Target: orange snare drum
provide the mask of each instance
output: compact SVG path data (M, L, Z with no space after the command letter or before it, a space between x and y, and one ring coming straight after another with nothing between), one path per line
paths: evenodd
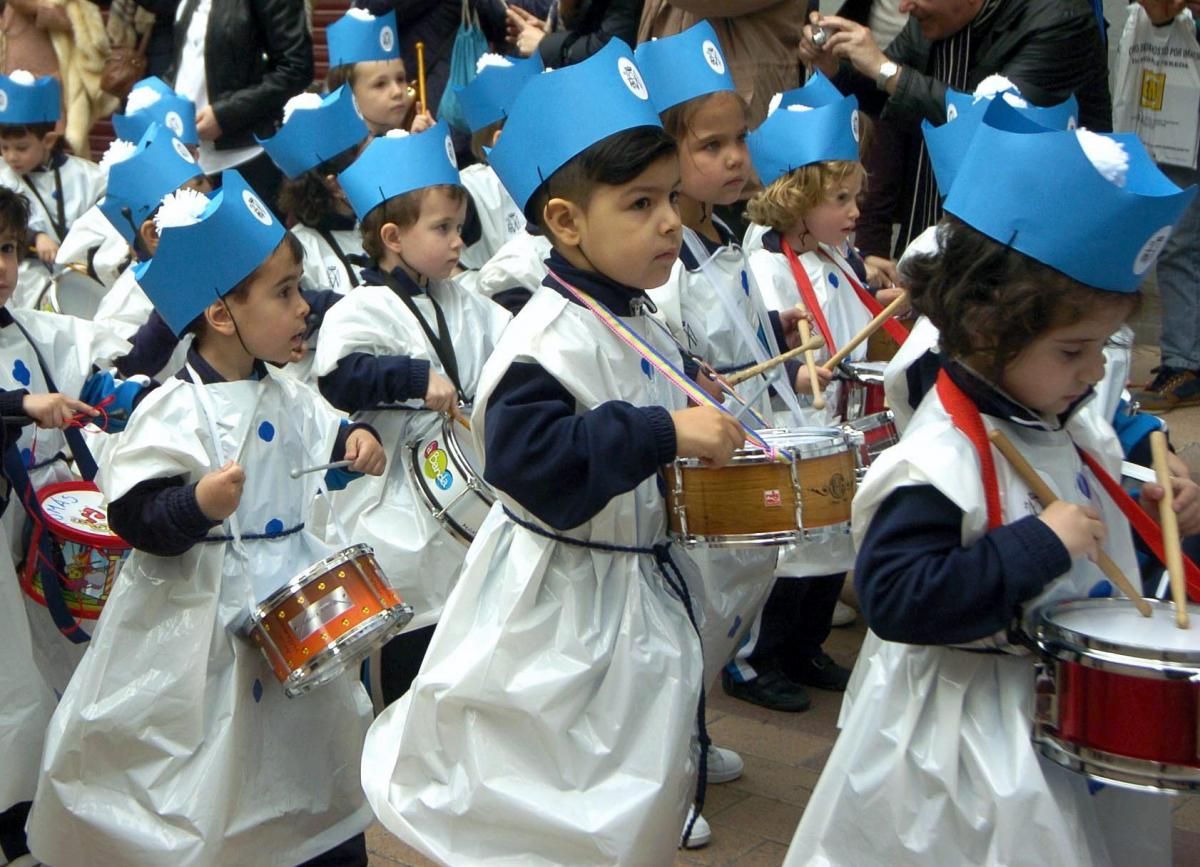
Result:
M299 574L252 610L241 631L261 650L290 698L329 682L401 630L412 617L412 608L400 600L382 573L369 545L359 544L341 550Z
M759 431L771 446L789 452L794 462L790 465L774 461L758 447L738 450L730 464L720 469L706 468L696 459L678 459L666 467L669 531L686 545L702 544L714 547L738 547L783 545L802 540L819 540L849 532L850 508L855 491L856 463L850 436L837 428L797 428Z
M66 574L59 576L67 609L75 618L96 619L105 604L120 566L130 553L130 546L109 529L106 500L95 484L85 481L69 481L46 485L37 494L46 525L34 520L29 550L19 583L27 594L38 603L46 605L39 568L39 547L43 533L49 534L61 552Z

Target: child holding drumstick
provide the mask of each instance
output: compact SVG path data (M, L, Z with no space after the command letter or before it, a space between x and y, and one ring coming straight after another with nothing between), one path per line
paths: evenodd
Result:
M346 423L310 387L270 369L302 349L308 306L299 293L301 248L233 169L211 198L188 188L170 194L158 210L159 245L154 258L138 266L138 280L171 330L196 332L186 369L143 401L112 452L99 481L108 498L110 526L137 549L120 571L93 640L52 721L29 829L31 848L39 859L68 867L107 863L127 865L337 864L366 866L365 829L371 817L362 797L357 762L371 710L364 691L351 672L294 701L286 696L259 649L239 634L252 606L331 553L307 525L320 481L314 472L294 481L293 470L345 459L351 473L380 474L387 458L371 429ZM313 605L305 613L314 632L334 615ZM346 484L348 475L325 475L327 488Z
M1092 405L1093 387L1104 374L1104 343L1137 305L1137 287L1195 190L1180 191L1163 178L1136 140L1080 131L1013 133L982 124L971 140L948 194L937 254L918 258L908 266L914 307L940 329L937 384L924 398L900 442L875 461L855 501L856 583L868 623L882 640L859 664L857 693L789 852L788 864L925 865L940 864L1170 865L1170 806L1165 798L1105 786L1093 792L1086 779L1042 758L1029 736L1034 695L1034 663L1017 638L1047 603L1112 592L1093 560L1104 550L1128 577L1137 574L1128 524L1101 486L1101 477L1119 472L1120 448L1110 425ZM1027 487L986 439L991 430L1005 433L1060 501L1038 510ZM1081 204L1066 220L1058 207L1063 201Z

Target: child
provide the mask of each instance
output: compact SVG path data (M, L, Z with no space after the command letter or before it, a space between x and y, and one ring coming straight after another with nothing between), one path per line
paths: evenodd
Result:
M473 222L475 239L464 248L460 261L464 268L477 271L493 257L502 246L520 234L525 226L525 217L487 162L487 153L497 142L511 106L522 86L533 76L544 72L540 56L516 60L487 53L477 63L478 74L469 84L455 91L471 133L471 151L479 162L468 166L460 172L461 182L471 197L471 206L468 210L468 224Z
M400 130L374 141L338 179L362 223L363 245L373 264L363 272L364 283L328 312L314 365L321 391L334 405L376 425L392 457L389 475L336 496L332 505L350 524L355 538L372 545L386 574L415 614L404 633L384 647L381 671L384 700L390 702L408 690L467 550L432 514L410 477L422 467L413 465L412 441L422 441L442 424L442 416L474 398L480 371L509 318L500 307L458 286L450 277L462 248L460 233L466 205L446 126L410 136Z
M8 556L9 539L4 524L0 524L0 657L5 661L0 667L0 741L5 745L0 751L0 856L11 862L26 854L24 824L36 788L38 759L56 697L40 671L13 561ZM5 418L0 445L4 451L17 446L22 424L12 420L24 414L41 429L62 428L73 423L77 412L90 416L94 410L83 402L59 393L32 393L21 383L0 391L0 412ZM27 230L28 206L24 198L6 189L0 189L0 304L7 301L13 290ZM7 507L19 513L21 507L9 497ZM0 319L11 317L8 311L0 311ZM5 478L9 485L16 485L15 479Z
M360 113L371 135L380 136L393 129L403 129L418 133L433 126L434 120L424 105L416 113L416 90L410 85L400 53L394 11L376 18L364 9L353 8L327 28L330 70L326 77L326 90L331 93L346 83L350 86Z
M304 282L307 289L327 289L343 294L360 284L361 265L351 263L351 257L362 257L363 250L353 211L335 177L351 164L369 132L358 112L348 86L344 85L328 95L302 94L292 98L284 107L284 122L278 133L261 144L286 177L280 190L279 209L294 219L293 233L305 248Z
M1165 179L1133 136L1101 136L1081 131L1014 133L983 125L973 137L944 204L947 216L939 232L940 253L911 264L913 305L940 329L940 372L899 442L877 459L855 501L856 583L867 621L882 640L867 659L854 703L792 843L788 864L922 865L977 864L1170 865L1169 799L1109 786L1093 791L1087 778L1042 758L1030 739L1035 667L1021 637L1052 602L1112 592L1093 561L1102 548L1128 576L1136 570L1128 525L1100 485L1098 473L1117 473L1121 453L1111 428L1088 401L1104 371L1103 344L1137 305L1137 287L1195 190L1181 192ZM1061 500L1039 510L1027 488L985 439L986 430L1002 430ZM1064 220L1062 202L1080 203Z
M161 241L156 257L138 268L138 278L173 331L196 332L186 371L152 393L135 414L101 476L112 528L137 548L120 573L89 652L68 688L51 723L39 788L29 822L31 848L38 858L65 867L103 863L128 865L329 864L367 865L363 831L370 821L355 766L370 713L366 697L352 671L295 701L286 697L261 652L239 633L248 608L330 552L305 524L320 483L319 473L290 478L294 469L346 458L352 472L381 473L386 457L370 428L346 425L310 387L274 373L264 362L285 363L302 342L307 305L299 294L300 248L234 169L211 199L188 189L170 195L159 211Z
M417 680L373 725L363 756L364 787L380 821L431 858L455 865L490 863L662 865L672 859L696 784L695 736L702 686L702 653L682 575L695 576L688 555L667 544L659 466L683 455L722 465L743 442L742 430L728 415L709 405L686 409L686 399L650 359L656 351L681 363L677 348L648 322L645 289L664 283L680 248L680 223L675 199L679 176L674 142L663 132L629 48L616 38L585 62L534 78L519 95L491 159L497 172L529 220L552 238L551 275L507 329L485 369L472 418L472 434L484 457L484 474L500 499L477 535Z
M54 127L60 115L61 87L57 79L46 77L35 79L28 71L17 70L8 76L0 76L0 154L5 162L0 167L0 184L28 196L31 205L30 228L36 259L22 264L20 281L12 300L14 307L34 307L47 285L50 266L54 263L61 243L73 223L99 200L104 191L102 174L96 165L87 160L64 153L61 137Z

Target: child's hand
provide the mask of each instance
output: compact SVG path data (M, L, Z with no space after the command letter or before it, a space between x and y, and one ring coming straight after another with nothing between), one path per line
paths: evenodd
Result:
M906 291L900 287L883 288L875 294L875 299L880 305L885 307ZM911 303L902 303L893 314L897 317L902 317L908 314L911 309Z
M214 521L222 521L234 513L240 503L245 480L245 472L235 461L227 461L220 469L206 473L197 484L196 489L197 504L205 516Z
M1060 500L1053 503L1041 512L1039 519L1048 526L1063 543L1072 557L1084 555L1094 562L1098 557L1106 537L1106 531L1097 511L1093 508L1073 504Z
M802 319L808 321L810 326L810 332L814 328L810 316L802 305L798 304L791 308L779 311L780 326L785 336L788 350L801 344L801 336L799 330L799 325Z
M38 427L43 429L56 428L61 429L67 427L78 412L94 418L99 412L83 401L65 396L59 393L25 395L22 400L22 409L25 414L32 418Z
M38 258L47 265L53 265L59 249L59 244L49 237L47 234L38 232L35 238L35 248Z
M868 285L873 289L887 289L899 285L899 277L896 264L893 260L884 257L869 255L863 260L867 276ZM888 303L880 300L882 305Z
M698 458L704 466L719 467L729 463L734 453L744 442L744 432L740 424L731 416L713 407L705 406L676 411L671 414L676 433L676 453L678 457Z
M1189 479L1172 476L1171 481L1173 497L1173 511L1176 513L1180 536L1187 536L1200 532L1200 485ZM1152 483L1142 484L1139 501L1144 511L1157 521L1159 517L1159 503L1163 496L1163 490L1159 485Z
M427 109L415 115L410 126L410 132L414 134L422 132L427 130L434 126L436 122Z
M449 413L453 407L457 406L458 398L457 392L453 384L445 377L435 371L430 370L427 391L424 399L426 408L443 413Z
M721 386L721 377L717 372L706 365L702 364L696 376L695 381L698 386L711 397L718 402L724 402L724 392Z
M359 429L352 432L347 439L345 448L344 459L352 461L348 470L375 476L382 475L387 463L386 453L381 444L368 430Z
M793 385L795 391L799 394L812 395L811 380L808 370L807 365L801 365L796 375ZM833 372L819 365L815 368L822 390L826 389L834 376Z

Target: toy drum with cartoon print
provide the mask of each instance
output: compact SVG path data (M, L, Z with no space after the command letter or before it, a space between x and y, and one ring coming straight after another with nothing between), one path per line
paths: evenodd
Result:
M758 433L774 448L790 456L791 464L774 460L767 452L753 446L738 450L730 464L721 468L707 468L695 459L680 458L665 467L669 528L673 536L689 546L736 547L784 545L800 540L818 540L849 531L850 509L856 485L855 459L850 436L842 430L830 428L766 429Z
M294 697L329 682L398 633L412 617L412 609L399 598L384 576L369 545L359 544L341 550L308 568L252 609L241 632L262 651L288 696Z
M852 363L844 362L839 368L838 373L841 386L838 392L837 417L844 422L849 422L882 412L888 408L884 388L884 376L885 362L864 361Z
M1135 788L1159 790L1200 790L1200 630L1177 628L1172 604L1149 599L1153 616L1145 619L1126 598L1091 598L1050 604L1038 614L1033 637L1043 657L1036 681L1033 738L1041 753L1052 761L1101 781ZM1188 605L1192 618L1200 616L1200 606Z
M882 452L899 441L899 436L891 409L851 421L843 426L851 436L855 446L857 461L857 480L861 483L871 465Z
M453 420L448 418L426 438L413 441L410 445L411 453L408 469L414 489L434 517L452 535L464 544L469 546L495 500L495 494L477 469L478 457L468 438L460 439Z
M85 481L68 481L46 485L37 494L46 524L34 520L29 550L20 580L24 591L38 603L45 605L41 571L59 571L57 564L47 564L39 552L43 534L49 534L61 553L63 570L58 576L68 610L75 618L96 619L105 604L118 571L130 552L130 546L109 529L106 500L95 484Z

